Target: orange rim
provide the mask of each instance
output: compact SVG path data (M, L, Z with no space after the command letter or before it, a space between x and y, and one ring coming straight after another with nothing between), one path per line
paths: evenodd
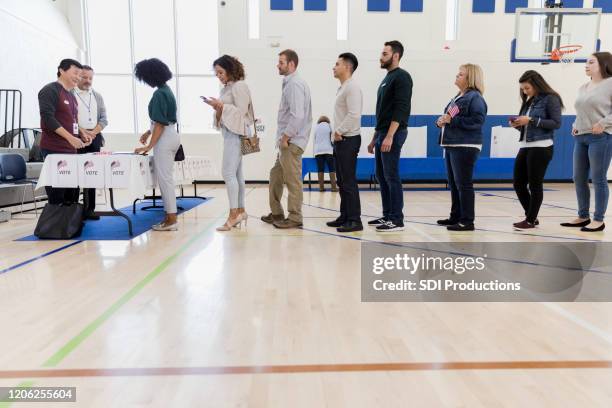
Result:
M582 45L564 45L566 46L561 46L555 49L551 52L551 60L558 61L563 57L564 56L562 55L575 53L584 47L580 46Z

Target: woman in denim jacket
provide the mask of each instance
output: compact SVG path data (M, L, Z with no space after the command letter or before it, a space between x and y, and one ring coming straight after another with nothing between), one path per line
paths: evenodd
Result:
M437 224L446 226L449 231L474 231L474 215L475 195L473 185L473 175L474 167L482 146L483 134L482 130L487 114L487 105L482 95L484 91L483 71L480 66L473 64L465 64L460 67L454 84L459 88L459 92L446 107L445 114L438 118L436 125L441 128L440 145L445 148L445 159L449 185L451 189L452 208L448 219L439 220Z
M543 181L548 166L553 156L553 141L554 131L561 127L561 112L563 105L560 95L555 91L551 87L538 72L529 69L519 78L520 92L522 103L518 117L512 117L509 124L520 132L519 144L520 148L515 161L514 170L514 188L525 214L525 220L513 224L515 229L519 230L532 229L538 224L537 216L543 200Z

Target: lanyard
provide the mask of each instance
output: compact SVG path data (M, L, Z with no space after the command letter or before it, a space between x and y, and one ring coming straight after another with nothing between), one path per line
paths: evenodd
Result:
M87 109L89 114L89 119L90 123L92 121L91 112L91 106L92 96L92 92L89 92L89 101L87 104L85 101L81 96L77 90L76 94L79 99L80 99Z

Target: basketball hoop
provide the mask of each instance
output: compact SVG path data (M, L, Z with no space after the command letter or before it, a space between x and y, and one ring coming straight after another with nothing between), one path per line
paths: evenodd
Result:
M550 59L553 61L558 61L564 64L570 64L574 62L577 52L582 49L582 45L564 45L566 46L561 46L553 50L550 55Z

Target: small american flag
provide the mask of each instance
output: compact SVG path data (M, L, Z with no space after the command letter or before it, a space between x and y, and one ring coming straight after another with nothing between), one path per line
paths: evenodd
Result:
M454 118L460 111L459 107L455 104L453 104L448 108L447 113L451 118Z

